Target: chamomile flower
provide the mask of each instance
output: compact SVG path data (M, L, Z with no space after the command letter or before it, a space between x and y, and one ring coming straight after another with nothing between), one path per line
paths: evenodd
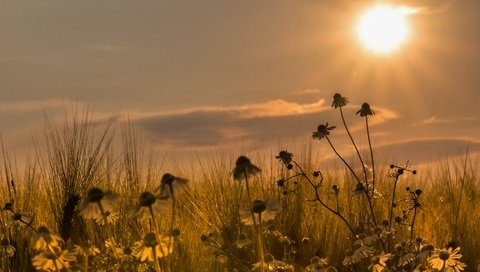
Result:
M252 176L257 174L262 171L255 165L251 163L250 159L245 156L239 156L236 162L236 165L232 172L232 177L233 175L234 180L239 180L239 181L243 179L247 176Z
M252 244L252 242L244 233L240 233L235 243L233 244L238 248L243 248L251 244Z
M436 250L434 246L431 244L427 244L420 247L420 252L417 254L417 258L420 260L424 261L433 255L433 254Z
M373 272L379 272L386 271L386 262L392 258L394 256L391 254L383 254L372 257L370 260L369 270Z
M293 159L293 154L285 150L279 152L279 155L275 156L277 160L278 159L281 162L286 166L290 165Z
M322 124L317 127L317 131L313 132L312 134L312 138L315 139L321 140L321 139L326 137L331 133L329 132L337 127L333 126L328 126L328 123L324 124L326 125Z
M415 267L414 271L412 272L432 272L435 270L433 270L426 265L422 263Z
M8 226L10 227L15 225L20 227L23 226L31 226L31 225L33 222L33 218L28 214L27 213L15 212L12 211L12 214L8 220Z
M100 225L111 224L115 223L118 219L119 218L119 214L118 212L114 212L106 211L103 216L101 216L95 219L96 223Z
M100 252L100 250L88 240L81 242L80 245L74 245L74 250L73 248L72 252L74 255L85 256L95 256L99 254Z
M95 188L90 189L80 205L80 210L79 214L86 219L92 219L96 220L100 217L103 217L107 212L111 213L113 204L118 198L117 194L111 191L104 191L98 188L94 187Z
M320 272L324 270L324 269L328 264L327 259L325 258L321 258L317 256L315 256L310 259L310 264L306 267L305 272Z
M130 215L136 217L141 220L149 217L150 216L154 216L159 214L165 208L167 204L166 200L158 199L153 193L146 191L141 194L138 201L137 205L133 207L130 211Z
M280 212L280 204L278 201L269 199L264 201L262 200L254 200L252 204L252 209L245 209L240 211L241 222L246 225L250 225L254 224L252 216L252 212L255 217L255 222L260 222L260 220L266 222L274 219L276 215Z
M359 256L354 254L354 251L350 250L346 250L344 259L342 263L345 266L351 266L359 262L360 262L363 257L364 256L360 257Z
M349 102L347 98L342 96L341 94L337 93L335 93L333 97L332 107L336 108L334 109L341 107L339 108L346 106L348 103Z
M357 236L357 240L354 241L353 246L372 246L378 239L378 235L374 234L369 236L365 234L362 234Z
M44 226L42 226L38 228L37 235L34 240L34 248L37 250L43 250L49 248L60 248L60 244L63 240L60 236L54 233L50 232L48 228Z
M161 184L160 185L155 191L160 193L159 198L162 199L166 199L172 196L178 195L181 192L186 188L188 184L188 180L174 176L168 173L164 174L161 180Z
M415 259L416 259L414 254L409 252L401 255L398 260L398 266L402 267L405 266L414 264Z
M155 261L160 258L167 256L172 252L173 246L168 247L169 243L170 237L164 236L158 236L155 232L150 232L144 235L144 239L136 243L134 251L136 252L136 258L142 262L149 261Z
M456 249L450 248L446 249L436 250L433 254L428 260L429 265L433 268L439 270L445 269L448 271L452 271L456 272L463 271L466 266L465 264L459 261L462 256L459 252L461 247L454 248Z
M362 117L365 117L369 115L373 115L375 114L373 110L371 110L370 105L367 103L363 103L360 110L359 110L355 113L358 114Z
M3 254L7 255L5 256L8 257L12 257L15 253L15 247L13 247L10 243L8 239L5 238L0 240L0 256Z
M61 271L65 268L70 268L70 263L75 261L75 256L66 250L54 249L56 250L48 250L42 251L37 255L32 258L32 264L35 268L39 270L52 271Z
M362 260L360 259L371 257L375 253L375 249L373 247L364 245L362 246L358 246L354 252L353 253L353 257L358 260Z
M133 253L134 253L132 248L128 246L124 246L126 247L121 247L121 252L117 252L119 253L118 255L120 259L126 259L130 258L134 256Z
M113 240L109 239L108 238L105 242L105 246L108 252L112 252L115 255L120 259L126 259L133 256L134 253L132 248L128 246L126 246L124 247L118 244Z
M264 257L264 262L258 262L253 264L253 270L255 271L259 271L263 272L262 267L266 268L267 271L273 271L271 272L278 271L284 271L284 270L288 265L288 264L282 261L278 260L275 259L273 255L267 253Z

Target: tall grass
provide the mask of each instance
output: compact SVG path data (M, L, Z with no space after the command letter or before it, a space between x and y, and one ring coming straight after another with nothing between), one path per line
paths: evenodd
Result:
M177 165L165 164L163 155L155 156L137 128L130 122L119 129L119 144L115 144L114 125L112 119L100 124L93 122L91 112L69 114L59 123L47 118L43 140L38 141L33 159L21 170L15 169L15 163L3 147L3 170L0 200L2 204L13 203L16 211L27 214L34 219L30 227L20 224L8 226L11 215L6 209L0 215L0 231L3 238L7 238L16 249L14 256L3 259L9 264L1 267L10 271L32 271L31 258L37 253L32 247L32 239L37 235L33 229L46 224L52 231L60 233L65 243L64 248L70 249L85 240L89 240L103 252L108 235L107 228L81 218L78 213L81 200L92 186L114 191L121 197L114 209L119 212L119 219L111 225L112 234L120 247L133 247L135 242L142 240L143 234L153 229L152 221L140 221L130 216L129 211L138 201L139 195L145 191L154 191L160 184L165 169L177 169L175 175L190 179L188 190L175 198L176 207L166 206L158 221L158 227L166 236L173 229L180 232L174 253L162 264L165 271L247 271L259 260L254 247L239 248L236 243L241 233L254 238L256 230L241 223L239 211L250 206L243 182L232 180L231 174L238 154L225 152L199 158L193 162L193 167L180 169ZM280 178L286 179L293 174L274 158L278 154L252 153L251 160L264 171L249 178L251 199L277 199L283 208L274 221L265 224L265 250L276 259L291 262L296 271L304 271L313 256L327 257L330 264L340 271L351 271L341 264L346 252L357 238L339 218L311 199L315 196L311 186L299 177L291 179L295 191L285 193L286 189L276 185ZM415 176L402 177L398 182L395 216L401 214L401 203L409 196L405 187L422 188L422 207L418 212L414 232L407 226L397 227L396 240L407 242L412 234L441 247L456 243L461 247L465 262L471 270L479 257L480 243L477 233L480 228L478 157L467 153L464 157L442 160L423 169ZM352 193L357 187L357 182L348 169L340 168L320 169L324 162L316 158L310 143L292 151L308 177L313 179L312 172L322 170L323 182L319 188L319 195L324 202L333 207L338 200L341 212L352 226L354 234L361 234L369 225L371 215L366 202ZM374 213L379 221L388 220L393 184L392 178L388 176L390 162L376 161L376 187L384 196L375 200ZM130 271L106 254L86 259L90 268ZM333 184L339 187L338 195L331 190ZM357 167L351 170L361 174L363 170ZM281 240L273 233L280 233L285 239ZM175 221L172 229L171 218L175 212ZM151 272L155 266L145 265ZM137 262L135 267L143 267Z

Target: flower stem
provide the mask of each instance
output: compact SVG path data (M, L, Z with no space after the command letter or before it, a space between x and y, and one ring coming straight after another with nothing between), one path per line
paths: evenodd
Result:
M149 208L149 210L152 222L153 222L156 236L156 239L158 239L160 234L160 230L158 225L155 219L155 216L151 205L147 208ZM164 246L160 245L160 250L163 256L166 256L165 251L164 253L163 247ZM156 257L154 261L156 266L158 266L159 260L158 261ZM160 241L156 241L160 244L162 242ZM155 252L155 248L154 251L155 255L156 254ZM162 263L162 268L163 266L163 261ZM159 271L161 271L160 269Z
M84 258L83 259L83 272L88 272L88 266L89 258L88 254L85 254Z
M300 171L299 175L306 179L308 183L312 186L315 192L315 197L314 201L315 201L319 202L322 206L330 212L339 217L345 224L351 233L353 238L354 236L355 238L355 232L354 230L346 218L343 216L338 208L338 201L337 204L337 210L332 209L332 208L325 203L321 198L319 193L318 190L319 187L312 182L303 169L296 161L292 162L297 166ZM323 179L323 175L319 174L322 176L322 181Z
M174 257L173 243L172 238L173 240L173 232L175 221L175 214L176 200L174 194L173 189L170 185L171 194L172 198L172 212L170 230L168 243L167 252L170 252L171 247L172 249L172 255L168 258L170 258L170 270L173 271L173 267L171 267L173 264Z
M411 226L410 235L410 245L412 241L413 241L414 229L414 228L417 212L417 208L415 205L414 209L414 213L411 225L410 228Z
M244 169L245 182L246 186L247 195L250 206L251 214L253 222L255 229L257 228L257 225L253 209L253 204L250 192L249 183L248 177L246 169Z
M352 168L346 161L338 152L331 141L328 136L325 136L325 137L330 145L330 146L334 152L342 161L346 166L352 174L357 182L359 184L363 187L363 191L366 196L369 206L371 215L371 219L375 225L376 227L377 223L374 212L372 202L369 196L368 195L368 189L364 187L360 180L353 169Z
M389 230L391 229L392 223L393 214L393 210L395 203L395 199L396 189L398 181L398 176L395 176L394 185L392 194L392 198L390 207L389 218Z
M373 151L369 129L368 118L368 116L365 116L366 128L367 135L369 146L371 159L372 171L372 194L374 194L375 190L376 175L375 174L375 165Z
M97 202L98 205L103 219L104 220L108 239L112 242L113 246L113 251L112 249L115 258L118 262L119 259L116 250L115 251L116 244L115 240L111 231L108 224L105 211L101 203L102 202Z
M341 118L344 125L346 131L354 147L358 157L361 163L363 170L366 184L368 185L368 176L366 171L364 162L356 144L349 130L345 120L343 112L342 107L339 107L341 115Z
M264 257L263 242L262 223L261 212L259 215L259 223L257 232L258 244L258 253L260 258L261 266L261 271L263 272L264 270Z

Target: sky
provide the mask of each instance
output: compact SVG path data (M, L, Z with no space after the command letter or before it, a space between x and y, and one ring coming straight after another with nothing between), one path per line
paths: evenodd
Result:
M336 127L336 143L349 149L338 112L330 107L333 94L339 92L351 100L345 112L354 135L361 144L365 143L363 120L354 114L363 102L369 102L376 114L371 120L374 144L381 150L398 154L400 158L421 161L431 160L443 153L480 150L480 92L477 88L480 84L480 1L462 0L356 1L338 0L334 1L306 0L217 1L211 0L196 1L58 0L0 0L0 133L6 146L14 152L26 152L41 129L45 114L59 116L73 104L91 109L98 120L114 117L120 124L129 118L142 130L150 141L174 154L222 147L226 148L244 145L254 149L275 142L313 141L310 136L319 124L328 122ZM408 6L416 11L408 17L412 31L406 42L392 54L378 55L366 49L356 38L355 26L362 11L380 2Z

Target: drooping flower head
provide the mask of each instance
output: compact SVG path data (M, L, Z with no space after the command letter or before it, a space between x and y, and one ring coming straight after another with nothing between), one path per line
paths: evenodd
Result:
M324 124L326 125L322 124L317 127L317 131L312 133L312 135L313 139L317 139L320 140L325 137L329 135L331 130L335 129L337 127L333 126L328 127L328 123Z
M278 153L280 154L275 157L279 160L286 166L290 165L293 159L293 154L285 150Z
M247 225L252 225L254 222L252 216L252 212L255 218L255 222L259 222L261 218L261 220L265 222L269 221L274 219L276 215L280 212L280 203L276 200L266 199L268 200L254 200L252 204L252 209L244 209L240 211L241 222Z
M348 103L349 102L347 98L342 96L341 94L337 93L335 93L333 97L332 107L337 108L346 106Z
M365 117L369 115L375 115L374 111L371 109L369 104L367 103L363 103L360 110L359 110L355 113L358 114L362 117Z
M101 216L95 219L96 223L100 225L111 224L115 223L118 219L119 218L119 214L118 212L114 212L106 211L104 214L104 216Z
M104 192L104 191L98 188L94 187L88 191L86 196L83 200L80 206L80 210L79 214L86 219L92 219L96 220L104 216L106 212L112 213L112 208L114 201L118 200L118 195L112 191L108 191Z
M153 193L147 191L142 193L139 197L138 202L130 211L130 215L136 217L141 220L147 218L153 214L153 216L158 215L167 205L167 201L162 199L158 199Z
M15 247L14 247L11 245L9 240L5 238L4 238L0 240L0 256L3 254L5 254L8 258L12 257L15 253Z
M155 190L155 192L159 191L160 193L159 198L162 199L167 199L172 196L178 195L181 192L186 188L188 184L188 180L174 176L168 173L165 173L162 178L160 186Z
M240 233L235 243L233 244L238 248L243 248L251 244L252 244L252 242L244 233Z
M245 156L239 156L236 162L236 165L232 172L232 173L234 180L240 180L244 179L249 176L258 174L258 173L262 171L255 165L251 163L250 159Z
M50 230L45 226L40 226L37 231L37 235L34 240L34 248L37 250L43 250L47 248L60 248L60 244L63 240L60 236L54 233L50 232Z

